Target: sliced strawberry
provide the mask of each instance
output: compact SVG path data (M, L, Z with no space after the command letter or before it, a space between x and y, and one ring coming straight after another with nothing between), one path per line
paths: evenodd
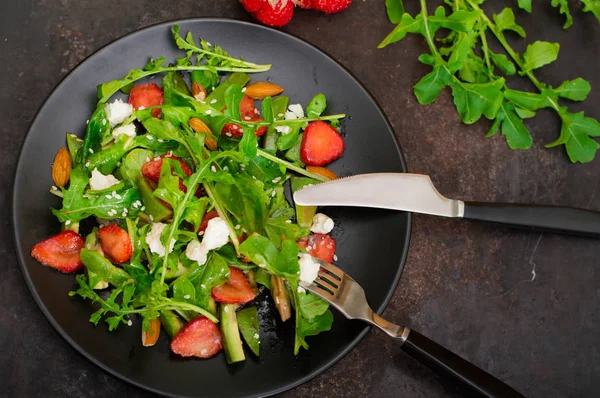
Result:
M162 105L164 98L163 90L159 86L154 83L148 83L146 84L140 84L133 87L130 92L128 101L136 110L142 108L149 108ZM161 113L161 109L155 109L151 112L154 117L158 117Z
M203 215L203 219L198 230L198 233L203 232L205 231L207 227L210 220L219 216L218 212L214 210L207 212Z
M224 135L231 138L241 138L243 135L243 131L242 127L238 124L234 123L225 123L221 131L221 135Z
M264 24L269 26L278 27L284 26L292 19L294 11L294 3L290 0L280 0L278 1L268 1L256 12L252 14L255 19Z
M310 255L319 258L324 261L328 262L332 262L333 260L336 248L336 243L334 239L330 236L325 234L316 233L311 235L307 238L301 239L297 242L299 246L306 249Z
M262 136L267 132L268 128L267 126L260 126L259 128L254 131L256 132L254 132L257 137L261 137ZM263 118L259 118L258 122L259 121L265 120Z
M254 99L246 95L244 95L243 99L240 104L240 112L242 119L250 121L257 117L257 111L255 105Z
M304 133L301 145L300 156L302 161L306 164L312 166L323 166L340 157L344 150L344 142L340 134L326 122L322 121L315 121L308 124Z
M313 8L320 11L330 14L337 13L342 11L349 7L353 0L312 0L311 3Z
M102 250L108 258L118 263L123 263L130 259L132 252L132 246L130 238L127 232L115 224L110 224L99 229L98 234L101 244Z
M224 284L220 286L212 288L211 295L217 302L231 304L243 304L253 300L255 295L250 285L243 272L235 268L230 268L230 279Z
M240 0L240 2L244 8L247 12L252 13L257 12L263 5L266 1L264 0Z
M171 351L176 354L185 357L209 358L217 354L222 348L222 342L220 333L217 325L206 317L199 317L188 323L180 332L176 334L171 343Z
M143 176L155 182L158 182L160 175L164 159L166 158L178 161L181 166L183 171L188 178L193 172L189 165L181 158L170 155L166 155L158 158L153 159L149 162L144 165L141 170Z
M80 269L82 265L79 254L81 249L85 246L83 238L78 234L72 231L64 231L37 244L32 248L31 255L38 261L44 265L49 266L65 273L71 273Z

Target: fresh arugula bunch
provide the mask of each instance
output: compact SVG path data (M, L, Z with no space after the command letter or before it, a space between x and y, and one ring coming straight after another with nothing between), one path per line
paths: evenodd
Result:
M563 121L560 136L546 147L564 146L571 161L584 163L593 160L596 152L600 146L593 138L600 136L600 122L579 113L570 113L566 106L561 105L560 100L583 101L590 92L590 84L582 78L566 81L556 88L541 82L533 75L535 70L556 60L559 52L559 44L539 41L529 45L523 55L518 54L507 42L504 32L511 31L522 37L526 35L522 27L516 24L513 11L507 7L500 13L489 18L480 6L484 0L445 0L452 11L449 16L442 5L431 16L428 12L426 0L420 0L421 12L414 17L404 11L401 0L388 0L386 3L390 20L398 26L380 43L379 49L402 39L409 33L423 35L431 53L420 55L419 61L432 67L432 71L414 86L414 92L420 104L432 103L444 88L450 87L458 113L465 124L476 123L483 116L494 122L486 137L492 136L500 130L511 149L528 149L532 143L531 135L523 120L535 116L537 110L544 108L553 109ZM534 93L509 89L504 76L516 75L517 71L521 75L527 76L540 92ZM503 54L492 52L487 43L488 32L495 36L510 58ZM436 33L442 33L441 28L449 32L442 38L436 38Z
M559 9L560 14L564 14L565 18L565 22L562 29L568 29L573 23L573 18L569 8L568 0L551 0L551 6ZM600 23L600 0L580 0L584 7L583 10L585 12L591 12L596 18ZM518 7L530 13L532 12L532 0L518 0Z

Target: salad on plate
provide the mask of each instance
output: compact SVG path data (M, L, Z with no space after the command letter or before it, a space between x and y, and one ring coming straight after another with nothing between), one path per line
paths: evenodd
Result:
M173 39L185 55L168 64L165 58L151 59L143 68L130 71L124 78L98 85L98 102L87 124L84 139L67 133L66 146L59 149L52 166L52 193L62 199L62 206L51 211L62 225L62 232L35 245L30 254L41 263L65 273L75 273L76 286L70 294L92 302L94 309L89 321L96 325L103 319L111 330L122 327L140 326L142 345L153 346L163 332L171 339L170 350L184 357L210 358L223 349L229 364L245 360L244 342L256 357L260 352L260 323L255 299L259 292L269 292L283 322L295 321L295 354L308 346L306 338L329 330L334 319L327 302L299 287L299 281L313 282L320 267L312 256L331 262L335 259L336 242L329 234L335 226L333 220L315 208L289 205L289 191L338 177L324 166L343 155L344 143L339 131L343 114L325 116L326 96L318 93L306 106L290 104L282 86L266 81L251 81L250 74L268 71L272 65L255 64L228 54L224 49L200 39L198 44L191 33L182 38L177 25L172 28Z

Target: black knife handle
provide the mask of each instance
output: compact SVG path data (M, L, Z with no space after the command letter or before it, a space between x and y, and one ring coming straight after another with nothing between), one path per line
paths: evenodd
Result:
M471 202L465 202L464 213L464 218L501 223L519 227L582 236L600 238L600 212L575 208L551 206Z
M440 375L451 379L458 382L471 393L481 397L506 398L524 398L524 396L506 384L430 339L411 329L401 348L412 357L430 368Z

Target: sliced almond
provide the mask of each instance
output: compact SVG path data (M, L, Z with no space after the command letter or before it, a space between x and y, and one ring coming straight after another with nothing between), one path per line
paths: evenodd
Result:
M207 92L203 86L199 83L195 82L193 83L192 84L192 94L194 98L198 101L203 101L205 100L207 96Z
M142 342L143 346L148 347L155 345L160 335L160 327L161 325L159 319L154 319L150 321L150 324L148 330L142 330Z
M206 135L205 140L205 144L207 148L211 151L216 151L218 147L218 145L216 141L213 137L213 136L207 133L205 133Z
M307 166L306 169L309 172L315 174L320 175L331 180L333 180L338 179L337 175L328 169L324 167L311 166Z
M207 124L200 119L198 118L192 118L188 121L190 126L195 132L200 133L212 133L210 129Z
M283 88L275 84L267 82L256 82L258 83L253 83L247 86L246 89L245 94L250 97L254 99L263 99L270 96L274 96L280 94L285 90Z
M70 173L72 165L72 161L71 156L69 152L65 147L61 147L54 158L54 162L52 168L52 176L54 183L57 187L61 187L65 186L68 182L70 177Z

